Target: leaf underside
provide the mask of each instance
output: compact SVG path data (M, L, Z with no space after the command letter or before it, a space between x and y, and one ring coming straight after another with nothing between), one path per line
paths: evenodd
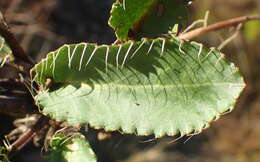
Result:
M49 162L97 162L96 157L89 144L86 140L83 135L77 134L70 137L66 137L65 135L61 134L56 134L53 138L50 145L51 145L50 151L51 151L47 158Z
M66 45L53 52L49 53L47 57L34 67L35 78L43 87L47 78L51 78L56 83L61 83L61 84L42 91L35 97L36 101L43 109L43 113L48 115L57 120L64 120L73 125L79 125L90 124L90 126L97 128L103 128L108 131L119 130L124 133L135 133L138 135L155 135L157 138L165 135L175 135L180 134L181 136L193 133L198 133L208 126L211 121L218 118L223 113L232 110L237 98L244 87L243 79L234 65L223 58L223 54L213 48L209 49L195 42L186 42L182 43L176 38L167 39L162 38L151 40L143 39L138 42L129 41L123 44L109 46L105 45L99 46L84 43L73 45Z
M151 38L155 38L162 35L167 33L172 30L175 24L183 25L186 23L187 9L187 2L182 0L141 0L143 1L137 0L127 0L121 1L117 0L113 5L111 11L111 16L108 23L114 29L118 39L121 40L126 40L130 37L132 39L139 40L143 37Z

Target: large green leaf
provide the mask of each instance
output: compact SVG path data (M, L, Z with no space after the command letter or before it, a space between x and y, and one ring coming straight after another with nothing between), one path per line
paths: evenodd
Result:
M135 42L129 41L123 44L109 46L105 45L99 46L92 44L83 43L75 45L66 45L53 52L49 53L47 57L34 67L32 71L36 73L35 78L43 87L47 78L52 78L53 82L58 83L63 83L41 91L35 98L37 103L43 108L43 113L47 114L57 120L65 120L74 125L81 124L89 124L93 127L98 128L103 128L108 131L119 130L125 133L135 133L138 135L148 135L153 134L157 137L165 135L175 135L179 133L182 135L199 132L204 128L213 120L217 118L223 113L233 109L236 100L244 86L243 80L234 64L230 63L223 58L223 54L213 48L209 49L195 42L185 42L181 45L179 40L175 38L168 39L162 38L151 40L143 39L139 42Z
M109 25L117 32L115 32L119 40L125 40L129 37L137 39L143 37L154 38L167 33L177 24L184 24L186 19L187 13L187 0L127 0L117 0L113 5L111 11L111 16L109 20Z
M50 153L47 157L48 161L53 162L95 162L97 161L94 153L91 148L91 147L84 137L83 135L77 134L72 135L68 137L62 134L56 134L52 139L52 140L50 144Z

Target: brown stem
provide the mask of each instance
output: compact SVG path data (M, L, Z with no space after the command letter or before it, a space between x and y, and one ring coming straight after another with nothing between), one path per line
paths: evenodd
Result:
M32 137L35 137L41 130L44 126L45 125L49 122L49 118L45 116L42 115L38 120L35 125L31 128L30 128L24 133L13 143L11 145L8 149L8 150L13 151L18 151L20 150L34 138Z
M4 95L0 95L0 105L1 109L0 110L0 114L3 114L15 117L24 117L28 114L31 114L36 112L37 111L37 107L33 105L31 101L27 100L27 98L21 97L17 97Z
M221 29L228 27L229 27L243 23L244 23L251 20L260 20L260 15L253 15L249 16L244 16L231 19L223 21L210 25L206 27L202 27L191 31L180 35L178 37L181 39L186 40L190 40L194 38L202 35L209 32Z
M11 115L9 116L19 117L23 117L29 114L35 113L37 111L37 107L35 106L34 101L31 96L31 95L26 87L23 82L17 79L0 79L0 114Z
M28 90L22 81L18 79L6 78L4 79L0 79L0 87L1 87L7 90L27 91Z
M5 40L11 49L14 56L18 61L18 63L20 59L21 60L30 65L34 65L34 61L32 60L30 56L26 55L26 54L23 49L18 42L15 37L12 33L4 18L0 10L0 34Z

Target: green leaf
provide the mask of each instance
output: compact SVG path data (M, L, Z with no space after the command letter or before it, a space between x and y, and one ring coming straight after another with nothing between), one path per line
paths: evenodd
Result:
M9 57L9 59L13 60L13 58L11 54L12 54L12 52L8 45L6 44L5 39L0 36L0 67L2 67L8 57Z
M0 56L5 55L13 53L12 52L8 45L6 44L5 39L0 36Z
M187 14L187 1L181 0L141 0L143 1L137 0L125 0L121 1L117 0L113 5L111 11L111 16L108 23L116 32L115 32L119 40L127 40L128 37L130 37L138 40L143 37L154 38L167 33L175 26L173 25L179 24L183 25L185 22Z
M139 42L135 42L129 41L121 45L101 46L83 43L74 45L66 45L53 52L49 53L46 59L43 60L31 70L36 74L35 78L43 87L47 78L52 78L53 82L62 84L54 85L49 89L43 90L35 97L36 101L43 109L43 113L48 115L57 120L64 120L73 125L79 125L89 124L93 127L98 128L103 128L108 131L119 130L125 133L135 133L138 135L149 135L153 134L157 137L168 135L174 135L179 134L183 135L200 132L213 120L218 118L222 113L232 110L237 98L245 85L243 79L239 73L237 68L231 63L224 59L223 54L213 48L209 49L195 42L185 42L181 44L179 40L175 38L168 39L162 38L152 40L144 39Z
M55 134L50 144L51 149L50 153L47 157L48 161L53 162L95 162L97 161L94 153L91 148L91 147L84 137L84 136L79 134L75 134L70 136L69 137L62 134Z
M9 153L9 151L5 148L7 147L1 146L0 147L0 162L10 162L9 157L8 159Z

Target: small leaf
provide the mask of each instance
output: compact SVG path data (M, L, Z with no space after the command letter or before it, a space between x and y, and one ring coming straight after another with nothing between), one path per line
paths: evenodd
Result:
M12 54L12 52L8 45L6 44L5 39L0 36L0 67L2 67L7 59L9 59L13 60L13 58L11 54Z
M0 56L5 55L13 53L12 52L8 45L6 44L5 39L0 36Z
M9 157L8 159L9 153L9 151L5 148L7 147L1 146L0 147L0 162L10 162Z
M186 2L182 0L160 0L162 1L158 1L157 5L148 13L143 21L140 25L139 33L135 37L138 41L139 39L144 37L149 38L156 38L163 35L168 33L171 32L171 34L175 35L179 32L179 28L184 27L187 23L187 14L188 16L187 2Z
M117 0L113 5L111 11L111 16L108 23L114 29L119 40L127 40L128 37L139 40L143 37L154 38L167 33L175 26L173 25L179 24L183 25L185 23L185 19L187 15L187 2L182 0L141 0L143 1L137 0L125 0L121 1Z
M83 135L77 134L72 135L68 137L62 134L55 134L50 144L51 149L50 153L47 157L48 161L53 162L95 162L97 161L94 153L91 148L91 147L84 137Z
M222 113L232 110L237 98L245 85L243 79L239 73L237 68L231 63L224 59L223 54L215 49L209 49L195 42L186 42L182 43L176 38L167 39L163 38L149 40L144 38L139 42L135 42L129 41L123 44L107 46L107 45L98 46L84 43L73 45L66 45L51 53L31 70L36 73L35 78L43 87L47 78L51 78L56 83L62 83L48 89L42 91L35 97L36 101L43 109L43 113L48 115L57 120L64 120L73 125L79 125L89 124L93 127L98 128L103 128L108 131L119 130L125 133L135 133L138 135L149 135L153 134L157 137L168 135L174 135L179 134L183 135L200 132L213 120L218 118Z

